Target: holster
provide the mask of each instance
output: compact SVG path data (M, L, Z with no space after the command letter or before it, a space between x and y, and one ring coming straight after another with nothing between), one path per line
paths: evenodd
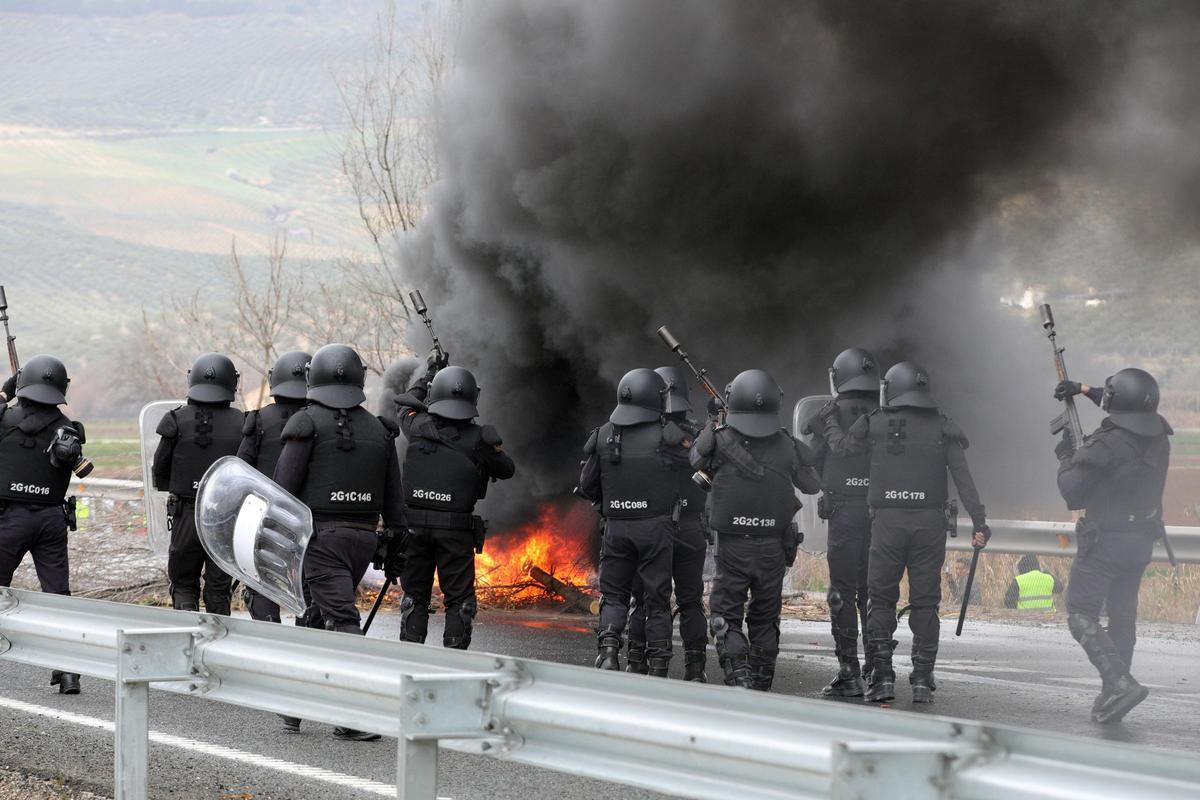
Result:
M474 537L474 549L477 554L483 554L487 531L487 521L478 516L472 516L472 529Z
M951 499L946 502L944 509L946 533L952 538L956 538L958 534L958 505L957 500Z
M180 510L181 502L179 497L173 493L168 495L166 503L167 516L172 518L176 516Z
M797 523L791 522L785 530L783 536L783 542L786 566L790 567L794 565L800 545L804 539L804 535Z
M817 504L817 512L820 519L825 520L831 519L835 514L837 510L837 503L830 494L823 492L818 499Z
M1076 524L1077 550L1077 557L1084 557L1094 548L1098 541L1100 534L1100 529L1098 525L1085 517L1081 517Z
M64 500L63 505L64 515L68 530L73 532L77 530L77 501L75 496L70 496Z

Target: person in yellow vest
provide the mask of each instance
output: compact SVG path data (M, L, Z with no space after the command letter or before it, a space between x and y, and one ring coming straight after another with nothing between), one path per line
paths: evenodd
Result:
M1064 588L1061 581L1049 573L1042 571L1037 556L1027 553L1020 559L1016 570L1017 574L1008 587L1005 598L1005 607L1021 610L1033 610L1053 613L1056 609L1053 595L1061 593Z

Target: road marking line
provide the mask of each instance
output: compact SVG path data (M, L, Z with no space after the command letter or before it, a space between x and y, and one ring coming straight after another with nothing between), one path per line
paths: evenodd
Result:
M150 741L155 743L295 775L300 775L316 781L359 790L368 793L385 797L396 797L396 786L365 778L344 774L305 764L291 762L259 754L151 730L149 734ZM98 718L41 706L6 697L0 696L0 706L56 720L91 728L114 732L115 726L113 722ZM451 800L440 796L437 800Z

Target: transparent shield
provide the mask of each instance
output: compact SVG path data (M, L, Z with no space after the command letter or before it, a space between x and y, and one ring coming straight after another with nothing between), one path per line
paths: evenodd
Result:
M805 499L804 508L799 512L797 521L805 535L805 540L802 546L805 551L812 553L822 553L827 550L828 536L827 522L818 516L816 497L809 497ZM828 394L804 397L796 403L793 413L793 435L806 444L811 444L814 435L802 433L803 424L831 399Z
M212 559L226 572L261 594L297 615L303 614L306 608L301 583L303 556L313 532L312 513L306 505L244 461L234 456L225 456L213 463L200 480L196 502L196 526L201 544Z
M153 553L161 557L167 556L170 540L166 508L167 500L167 493L153 489L152 470L153 458L159 439L155 432L163 416L172 409L182 405L184 401L163 400L149 403L141 409L138 424L142 464L144 511L146 516L148 540Z

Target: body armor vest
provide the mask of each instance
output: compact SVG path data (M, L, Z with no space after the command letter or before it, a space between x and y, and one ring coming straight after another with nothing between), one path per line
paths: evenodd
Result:
M797 459L792 438L782 431L763 438L747 438L728 427L718 433L717 454L720 460L712 479L710 524L716 531L777 536L790 524L796 511L795 492L791 475ZM721 453L731 442L740 442L757 464L763 468L761 476L753 475Z
M281 434L288 419L296 412L304 407L302 404L281 402L277 401L260 409L256 414L257 457L256 468L268 477L272 476L282 450Z
M902 408L894 410L878 410L870 416L869 438L872 443L869 478L869 505L874 508L943 508L948 497L945 423L941 414L934 410Z
M172 455L170 480L168 490L179 497L195 498L200 480L209 466L221 457L236 454L241 442L244 413L228 406L209 406L189 404L170 411L175 417L178 431Z
M315 514L335 518L342 515L359 516L377 516L382 512L390 448L394 446L394 437L378 418L359 406L344 410L333 409L313 403L305 410L314 424L313 445L305 481L299 497Z
M1125 530L1144 528L1149 522L1156 521L1161 517L1162 499L1169 465L1170 447L1168 437L1164 434L1152 437L1142 437L1122 429L1108 428L1097 432L1092 438L1102 437L1115 458L1102 479L1089 495L1085 505L1087 518L1106 529Z
M864 498L868 495L870 466L871 462L870 455L865 453L843 455L828 451L825 456L821 477L821 487L824 492L835 496ZM861 397L839 398L836 402L840 424L843 430L849 430L852 424L862 416L869 413L878 407L877 399Z
M670 460L663 452L666 445L663 441L661 424L657 421L629 426L616 426L609 421L598 430L597 451L601 474L601 514L610 519L644 518L670 515L679 496L679 477Z
M54 467L46 450L52 442L59 427L70 425L71 421L54 406L34 407L19 405L0 410L0 500L42 505L57 505L62 503L69 485L71 474L69 467Z
M476 504L486 493L487 474L473 455L480 446L481 427L472 423L439 425L435 420L427 419L413 428L428 431L426 435L414 434L407 447L403 472L408 506L455 513L471 514Z

